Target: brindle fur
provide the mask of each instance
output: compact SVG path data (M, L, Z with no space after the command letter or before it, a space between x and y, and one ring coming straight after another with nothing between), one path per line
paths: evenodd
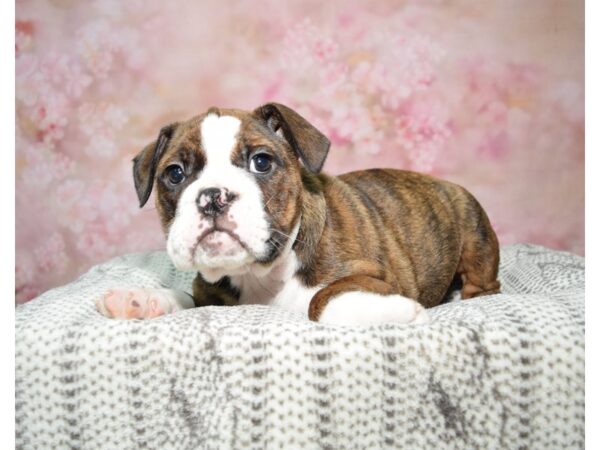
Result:
M309 318L317 321L329 299L344 292L359 290L387 295L399 294L416 300L426 307L439 305L457 273L462 279L462 299L499 292L500 285L497 279L499 259L498 241L486 214L475 198L461 186L418 173L389 169L376 169L354 172L335 177L319 173L328 151L329 141L302 117L283 105L267 104L252 112L211 108L207 113L237 116L242 122L239 143L232 155L232 163L246 167L251 149L257 147L269 148L276 159L278 169L267 177L257 177L273 232L270 241L272 252L261 264L272 264L300 217L301 226L294 248L302 264L297 274L306 286L325 286L311 300ZM174 217L178 198L206 162L198 131L203 115L185 122L165 127L156 142L146 147L134 160L134 176L141 205L148 199L154 181L157 190L156 203L163 229L167 231ZM234 303L239 296L226 277L215 284L206 283L199 273L194 283L194 295L197 306ZM164 181L164 170L175 161L183 163L188 179L173 190ZM278 128L282 129L285 140L275 133Z
M463 280L462 299L499 292L500 285L497 279L499 259L498 242L486 214L474 197L460 186L425 175L407 171L387 169L374 169L345 174L339 177L318 176L322 187L322 195L328 207L319 244L315 249L303 247L299 241L296 245L302 261L311 260L312 264L303 264L300 274L307 285L325 284L328 295L318 292L311 303L311 318L316 320L330 297L356 289L356 277L360 276L365 291L383 294L396 293L416 300L426 307L438 306L457 272ZM369 281L365 278L383 281L385 285ZM335 293L331 290L335 283Z

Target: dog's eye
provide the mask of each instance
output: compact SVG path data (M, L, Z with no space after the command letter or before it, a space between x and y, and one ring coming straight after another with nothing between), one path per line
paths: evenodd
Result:
M250 162L250 171L254 173L265 173L269 172L272 166L272 157L265 153L260 153L253 156Z
M172 165L167 167L166 174L168 179L171 184L176 185L180 183L185 179L185 175L183 169L178 165Z

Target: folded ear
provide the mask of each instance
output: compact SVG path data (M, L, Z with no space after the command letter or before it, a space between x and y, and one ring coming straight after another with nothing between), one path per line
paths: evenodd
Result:
M254 112L255 116L263 120L272 131L276 133L281 132L294 151L307 168L314 173L318 173L322 168L329 150L330 142L325 136L305 119L293 110L281 104L275 103L269 103L257 108Z
M151 193L153 187L156 170L157 165L165 150L178 123L174 123L162 128L156 141L149 144L133 159L133 173L134 183L141 208L146 203Z

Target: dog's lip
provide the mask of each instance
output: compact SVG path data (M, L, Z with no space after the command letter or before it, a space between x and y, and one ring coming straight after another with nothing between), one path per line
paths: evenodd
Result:
M200 243L207 237L211 234L218 232L222 232L227 234L229 235L235 240L241 243L241 241L238 235L230 230L229 230L215 226L214 226L209 229L202 232L200 236L198 238L197 242Z
M217 226L213 226L207 230L203 231L198 238L195 245L193 249L194 252L204 239L210 235L216 232L222 232L227 234L233 239L240 244L241 247L245 249L248 253L253 254L248 247L236 233L232 231L225 228L221 228Z

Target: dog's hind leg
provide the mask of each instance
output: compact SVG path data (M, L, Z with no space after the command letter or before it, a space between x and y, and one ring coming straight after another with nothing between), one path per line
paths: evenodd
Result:
M474 227L464 232L462 250L457 272L461 277L463 285L461 291L462 298L466 299L479 296L495 294L500 292L500 284L498 280L499 254L499 244L495 233L485 212L479 207L474 213Z
M342 325L370 325L386 323L405 323L420 324L428 322L429 318L423 306L416 301L412 299L396 293L393 287L384 281L366 275L352 275L340 279L319 290L313 297L310 303L308 314L310 320L324 323Z

